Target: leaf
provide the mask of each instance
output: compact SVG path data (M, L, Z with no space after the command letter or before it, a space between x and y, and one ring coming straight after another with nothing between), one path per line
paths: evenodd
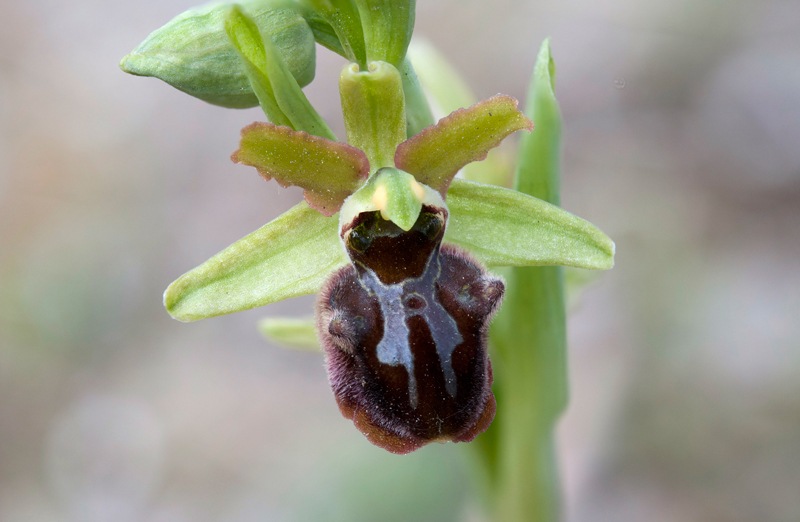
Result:
M135 49L121 60L120 66L124 71L135 75L156 77L178 89L212 104L235 108L244 108L258 105L258 101L249 83L245 68L224 30L224 19L231 2L218 2L185 11L151 34ZM244 3L245 10L252 18L262 34L270 36L291 73L301 87L309 84L315 76L315 52L314 35L295 4L289 0L270 0Z
M333 141L263 122L256 122L242 129L240 148L231 156L234 162L256 167L260 174L267 180L274 178L284 187L291 185L303 188L306 200L312 207L328 217L338 211L344 200L362 184L369 174L369 162L362 151L344 143Z
M531 130L534 124L517 109L517 101L508 96L498 95L467 108L458 110L399 145L395 155L396 166L414 175L418 181L435 189L445 196L447 189L457 172L468 163L483 159L491 148L495 147L508 135L518 130L525 129Z
M560 265L592 269L609 269L613 266L614 244L604 233L590 223L542 200L508 189L456 179L452 184L448 193L447 202L451 217L446 230L445 240L466 248L488 265L525 266Z
M261 320L258 325L260 332L268 339L287 348L312 351L320 351L320 346L317 334L315 321L313 317L303 319L289 318L270 317Z
M304 203L300 203L263 227L234 243L199 266L183 275L168 287L164 295L164 304L168 312L175 318L182 321L193 321L249 309L290 298L317 292L329 274L348 262L337 232L337 220L324 217Z
M263 37L255 23L237 6L232 6L225 19L226 31L245 64L248 78L262 108L269 119L276 124L289 126L296 130L304 131L314 135L334 140L335 136L326 123L312 106L295 79L270 36Z
M555 78L555 65L550 53L549 40L545 40L542 45L536 62L529 87L525 110L526 114L536 122L537 131L522 137L518 154L518 166L515 179L515 188L522 192L545 200L556 205L560 204L560 194L561 116L554 90Z

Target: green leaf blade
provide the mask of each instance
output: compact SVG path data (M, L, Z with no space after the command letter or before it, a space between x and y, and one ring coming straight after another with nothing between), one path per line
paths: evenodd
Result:
M403 89L405 101L407 136L411 137L419 133L425 128L434 124L435 122L432 111L422 86L411 61L406 58L403 62L401 70Z
M170 315L181 321L194 321L258 307L285 299L318 292L327 277L334 271L348 262L338 236L337 219L324 217L304 203L300 203L263 227L236 242L194 269L181 276L166 289L163 302Z
M536 122L537 130L521 139L518 157L518 166L515 178L515 189L557 205L560 203L561 119L560 109L554 93L555 77L555 64L550 53L549 40L545 40L541 46L533 72L526 102L525 113Z
M512 190L455 179L450 188L447 201L451 217L444 240L465 247L486 264L494 266L536 266L559 265L602 270L609 269L613 266L614 244L605 234L592 224L557 207L541 200Z

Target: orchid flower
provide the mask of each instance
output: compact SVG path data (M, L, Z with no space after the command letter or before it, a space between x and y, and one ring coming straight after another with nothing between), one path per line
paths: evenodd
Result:
M560 272L509 272L508 284L485 268L560 266L607 270L613 266L614 243L594 225L559 208L557 183L560 118L553 93L554 68L547 43L541 48L526 116L513 98L501 94L457 110L435 122L407 52L414 23L414 0L260 0L239 6L223 3L190 10L158 30L122 62L123 69L134 74L159 77L182 90L219 106L238 107L260 105L269 121L246 125L232 161L255 168L265 180L303 188L305 200L177 279L164 292L165 309L178 320L192 321L259 307L301 295L318 294L315 328L326 357L330 382L341 412L373 443L395 453L408 453L432 441L469 441L488 428L497 410L502 411L492 392L493 374L487 347L491 341L508 360L514 320L525 317L525 283L554 315L542 337L555 343L551 353L563 357L563 305ZM340 142L301 90L314 77L314 41L349 59L340 77L339 88L347 137ZM462 169L485 158L489 151L516 131L524 131L515 190L456 177ZM546 456L552 427L563 406L564 375L556 371L553 403L542 409L542 424L529 424ZM506 292L514 311L505 315L489 341L489 325ZM504 371L513 375L518 390L526 389L528 366L510 367L506 360ZM270 330L307 331L312 322L283 322ZM506 431L515 442L524 444L530 429ZM525 495L515 495L509 509L524 513ZM487 467L507 463L487 456ZM544 287L554 296L548 304Z

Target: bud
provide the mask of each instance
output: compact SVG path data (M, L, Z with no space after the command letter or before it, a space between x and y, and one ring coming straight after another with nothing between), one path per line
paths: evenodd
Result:
M121 61L120 66L124 71L135 75L156 77L178 89L212 104L234 108L246 108L258 105L258 101L250 85L244 65L225 31L224 19L232 3L220 2L188 10L149 35L147 39ZM271 38L299 85L304 87L313 80L315 72L315 46L314 35L294 3L288 0L271 0L243 4L245 9L265 38Z

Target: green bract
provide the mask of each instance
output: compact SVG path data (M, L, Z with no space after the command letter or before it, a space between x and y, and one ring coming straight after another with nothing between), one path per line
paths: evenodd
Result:
M123 70L135 75L156 77L191 95L216 105L235 108L254 107L259 103L249 82L246 67L226 34L224 20L232 4L228 2L220 2L188 10L149 35L136 49L122 59L120 65ZM315 71L315 45L314 34L304 19L298 6L292 0L259 0L242 3L244 10L251 16L262 35L271 39L294 79L302 87L313 81Z
M245 65L245 71L252 87L265 114L273 123L304 131L314 135L335 139L334 134L307 99L271 37L262 35L255 21L246 15L238 6L234 5L226 12L224 29Z

